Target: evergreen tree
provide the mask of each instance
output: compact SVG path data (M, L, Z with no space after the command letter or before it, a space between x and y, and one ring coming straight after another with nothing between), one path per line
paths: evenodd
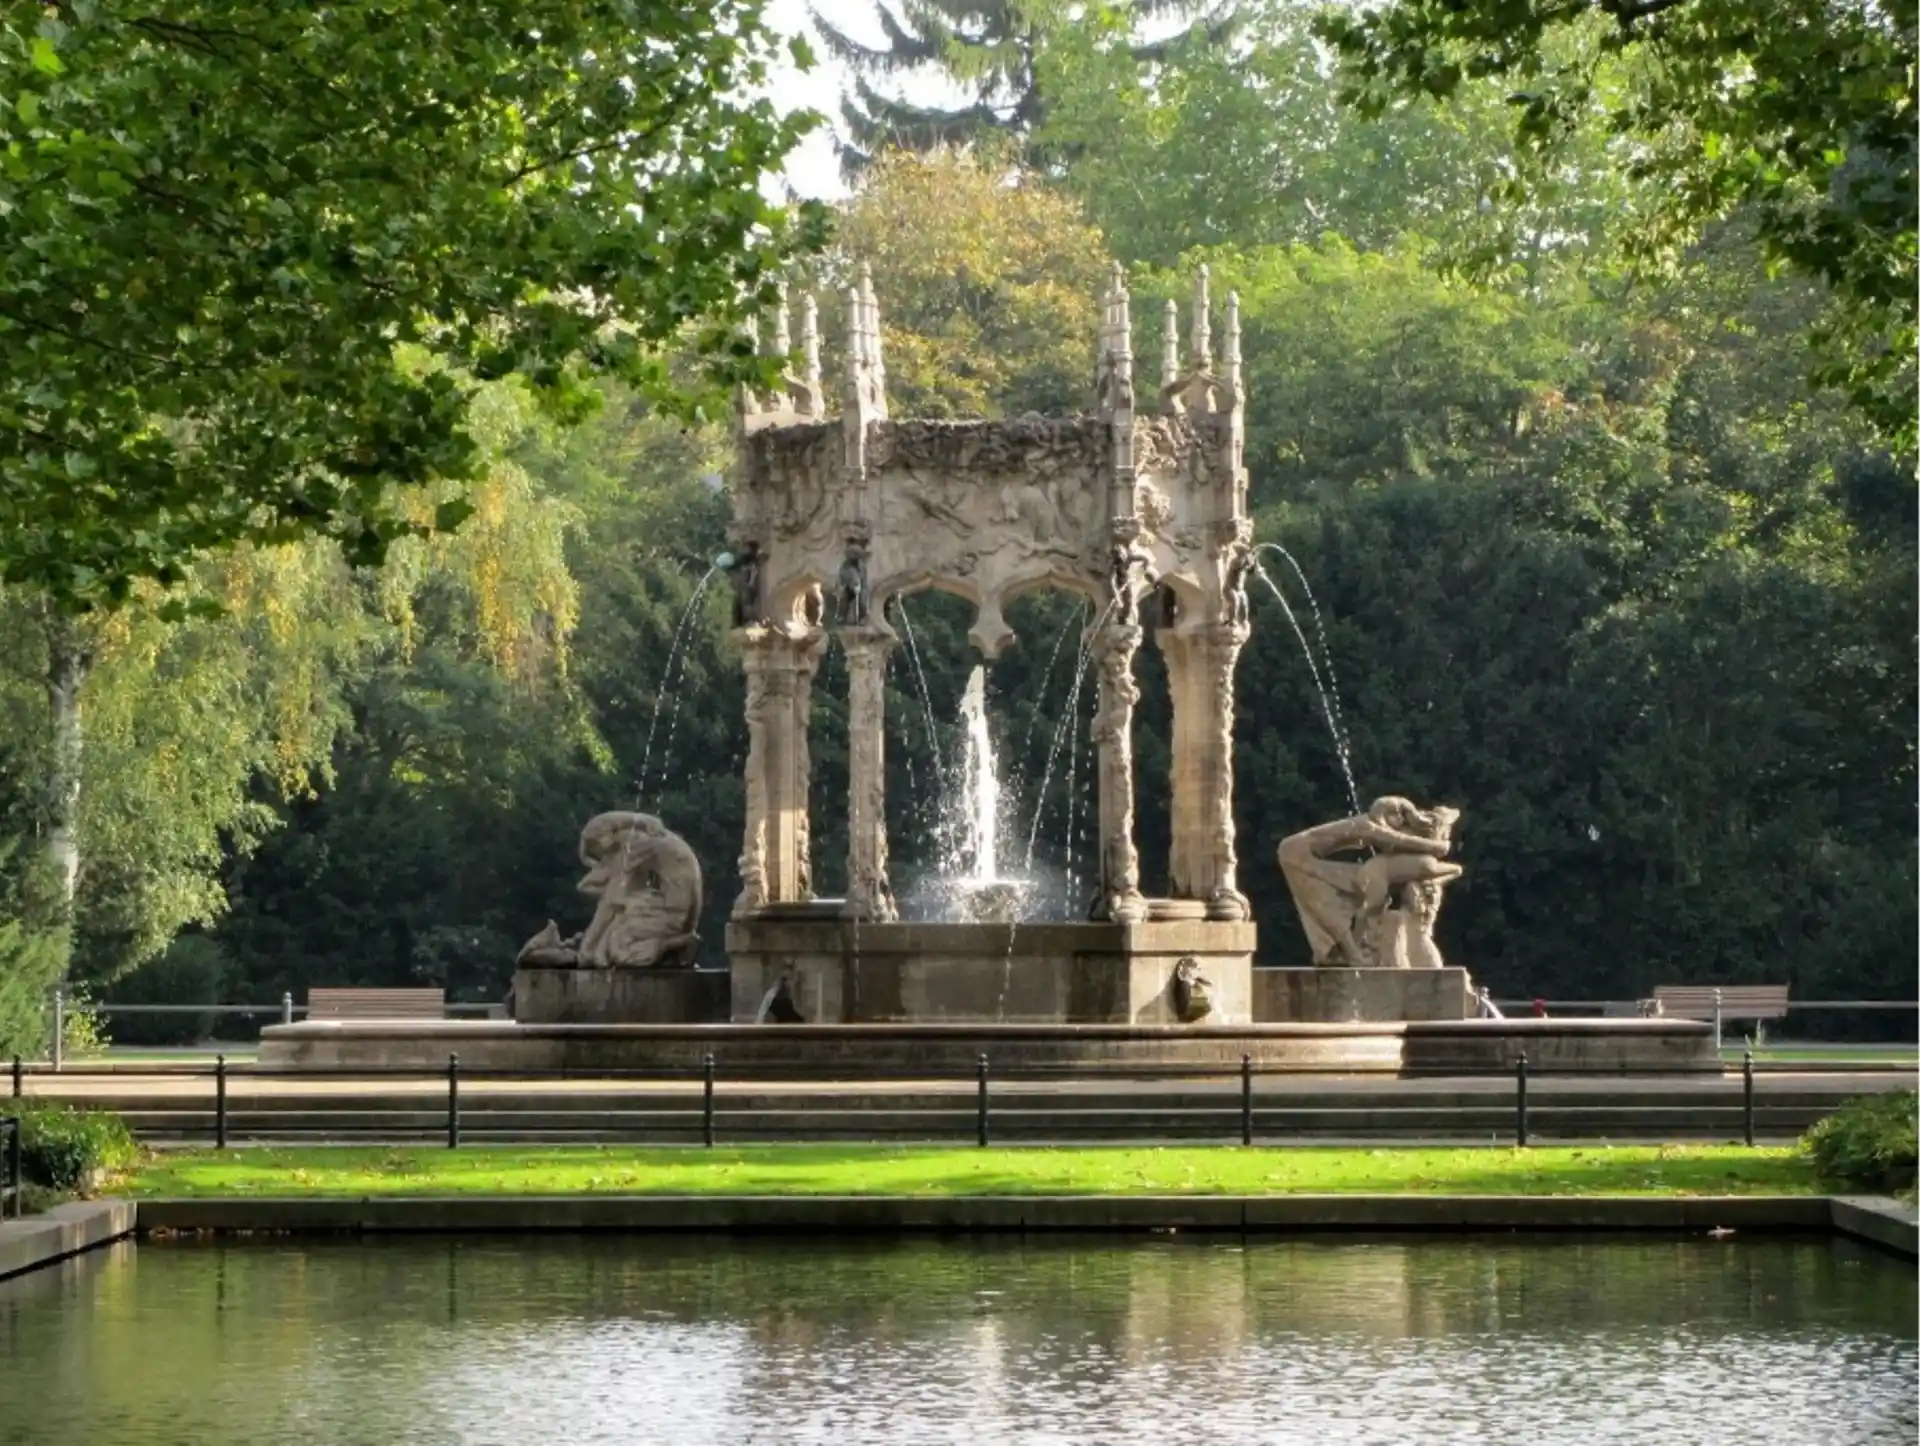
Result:
M815 6L812 17L826 48L856 72L841 109L846 133L837 146L848 179L863 173L880 150L891 146L922 152L1001 136L1027 144L1046 118L1048 98L1036 61L1051 39L1071 26L1089 23L1089 16L1073 14L1058 0L874 0L885 44L866 46L827 21ZM1222 39L1233 24L1230 3L1207 7L1203 0L1114 0L1094 8L1103 24L1117 24L1133 35L1146 22L1207 12L1192 28L1166 40L1132 46L1136 58L1149 59L1197 33ZM923 76L935 69L970 94L972 103L956 108L920 104L876 90L867 77Z

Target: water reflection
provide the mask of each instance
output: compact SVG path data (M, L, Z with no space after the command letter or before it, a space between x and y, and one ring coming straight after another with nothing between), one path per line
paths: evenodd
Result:
M0 1287L0 1441L146 1446L162 1443L821 1442L1487 1442L1912 1442L1916 1288L1913 1270L1846 1244L1763 1241L1172 1242L867 1243L525 1238L230 1246L149 1245Z

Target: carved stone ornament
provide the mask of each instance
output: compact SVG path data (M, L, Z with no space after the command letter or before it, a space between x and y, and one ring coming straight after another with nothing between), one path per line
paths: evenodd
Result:
M756 1023L799 1024L808 1022L795 1001L793 976L789 973L782 973L767 990L762 999L756 1018Z
M589 869L577 888L599 902L585 932L564 939L553 921L523 947L517 961L520 965L595 968L690 967L696 962L699 939L696 929L703 902L702 870L687 842L651 814L608 811L589 820L580 837L580 860Z
M743 627L762 620L764 613L762 586L762 559L758 542L748 540L728 570L730 585L734 594L733 625Z
M1198 960L1190 955L1179 960L1175 967L1170 986L1173 1008L1176 1016L1182 1023L1195 1023L1212 1012L1212 984L1201 971Z
M1389 796L1376 800L1365 813L1310 828L1286 838L1279 847L1279 862L1307 935L1316 967L1439 968L1444 963L1432 937L1445 886L1464 871L1446 858L1459 812L1446 806L1424 811L1405 798Z

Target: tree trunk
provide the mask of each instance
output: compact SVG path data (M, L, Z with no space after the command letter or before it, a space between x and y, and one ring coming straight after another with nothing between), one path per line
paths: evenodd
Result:
M44 807L46 849L59 931L64 938L63 951L70 953L71 930L80 864L78 825L82 785L83 743L80 692L90 666L90 656L78 621L48 608L44 618L47 647L46 683L49 705L51 752ZM60 977L64 981L68 967L63 959Z

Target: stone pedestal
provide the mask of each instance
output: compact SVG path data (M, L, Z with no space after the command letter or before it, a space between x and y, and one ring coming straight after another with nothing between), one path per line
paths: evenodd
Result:
M1208 921L1009 924L902 923L870 924L838 919L758 918L731 922L726 941L732 968L732 1020L741 1024L755 1022L768 991L786 975L794 1005L808 1023L989 1022L1244 1025L1253 1019L1249 980L1256 928L1250 923L1226 924ZM1190 958L1209 987L1210 1009L1196 1019L1182 1020L1175 971Z
M1390 1023L1471 1019L1477 1010L1468 973L1464 968L1445 967L1437 969L1326 968L1263 968L1252 970L1253 1019L1261 1023Z
M728 1012L729 973L723 970L521 967L515 971L513 987L514 1020L524 1024L691 1024L725 1022Z

